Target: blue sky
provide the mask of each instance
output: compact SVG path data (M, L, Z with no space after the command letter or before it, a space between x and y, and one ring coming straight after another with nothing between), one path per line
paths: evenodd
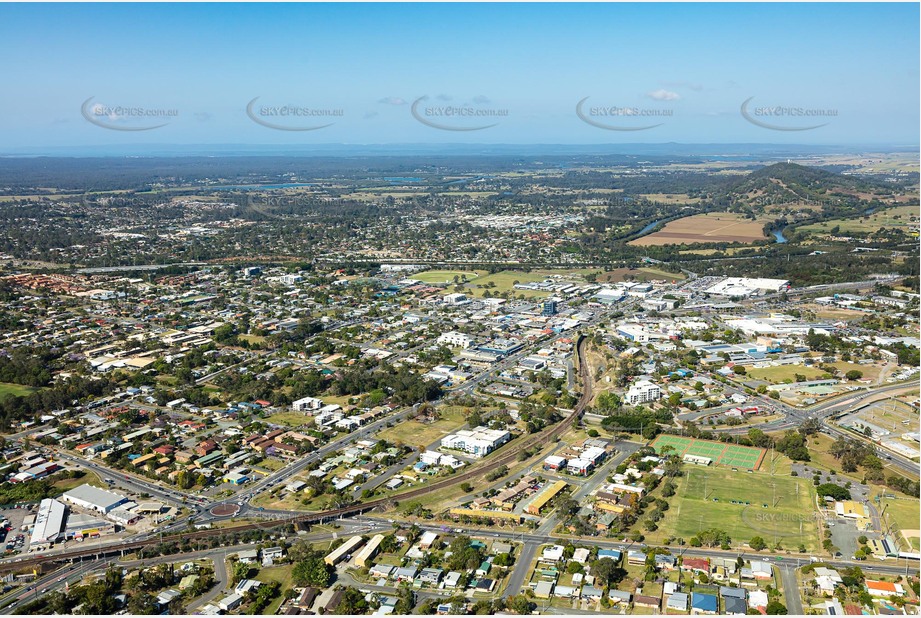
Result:
M135 4L0 4L0 84L0 150L67 146L151 144L510 143L709 143L918 144L919 127L919 4L649 4L229 4L225 5ZM163 118L124 113L124 107L177 113ZM302 114L277 115L286 104ZM144 131L114 130L158 126Z

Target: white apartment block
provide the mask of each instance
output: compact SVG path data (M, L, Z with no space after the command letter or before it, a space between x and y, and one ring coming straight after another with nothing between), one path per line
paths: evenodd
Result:
M475 457L483 457L511 439L511 433L506 430L495 430L480 426L474 429L462 430L447 436L441 440L441 447L443 448L463 451Z
M440 345L446 345L452 347L458 347L466 349L472 346L474 342L474 339L468 335L455 331L443 333L437 340L436 343Z
M626 401L631 405L635 405L655 401L662 397L662 392L659 386L647 380L642 380L633 384L627 392L625 396Z

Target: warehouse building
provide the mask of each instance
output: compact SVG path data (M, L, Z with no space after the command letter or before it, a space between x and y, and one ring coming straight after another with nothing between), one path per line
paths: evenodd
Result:
M66 516L66 505L54 499L46 498L41 501L36 517L30 540L29 551L36 551L48 548L61 538Z
M80 508L106 515L120 506L128 502L128 498L95 487L87 484L84 484L64 493L62 496L63 501Z

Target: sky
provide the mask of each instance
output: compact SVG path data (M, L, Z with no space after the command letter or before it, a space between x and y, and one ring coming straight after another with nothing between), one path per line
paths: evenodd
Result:
M286 146L320 144L527 144L730 143L917 145L919 141L919 7L918 3L715 4L162 4L0 4L0 154L89 146L138 147L151 144L258 144Z

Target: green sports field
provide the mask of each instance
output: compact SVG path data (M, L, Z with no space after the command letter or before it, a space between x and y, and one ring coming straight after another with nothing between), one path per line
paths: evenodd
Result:
M727 532L735 545L749 542L754 536L760 536L771 546L778 542L786 549L796 551L801 543L810 551L820 548L820 539L814 503L814 489L808 481L799 477L773 476L764 472L733 471L729 469L685 466L685 476L680 480L677 494L669 499L670 507L655 534L663 537L678 536L688 540L702 530L717 528Z
M765 449L671 435L661 434L650 444L656 452L660 453L662 448L668 446L681 456L688 455L710 458L715 464L744 469L757 470L764 457Z

